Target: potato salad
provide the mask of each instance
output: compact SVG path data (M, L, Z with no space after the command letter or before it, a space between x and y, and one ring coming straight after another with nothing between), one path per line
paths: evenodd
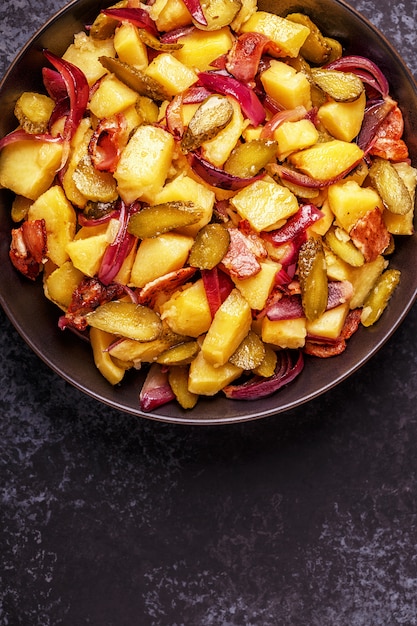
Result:
M77 34L62 56L45 49L41 91L21 93L15 104L16 129L0 140L0 186L13 191L10 261L28 280L41 282L45 296L57 306L57 332L75 332L89 339L94 363L110 385L118 385L141 369L146 375L137 400L144 412L176 400L185 411L193 408L200 397L224 394L230 399L255 400L269 396L301 375L305 359L336 357L349 349L349 341L359 328L377 324L402 276L388 264L400 239L414 233L414 200L417 176L403 138L402 105L393 99L387 79L372 59L345 54L341 44L316 26L313 15L301 12L280 16L260 10L254 0L157 0L147 5L134 0L123 0L99 13L94 21Z

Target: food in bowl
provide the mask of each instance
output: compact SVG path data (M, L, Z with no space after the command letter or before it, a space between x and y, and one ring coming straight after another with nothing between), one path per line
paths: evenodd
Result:
M377 322L400 279L400 271L389 267L395 236L413 234L414 196L417 176L404 141L401 105L391 98L386 78L371 59L343 54L340 43L322 33L304 13L292 13L283 18L248 3L230 3L224 11L214 1L208 4L157 1L149 7L120 4L101 12L85 32L78 33L62 57L45 50L44 92L22 92L14 109L20 127L1 140L0 184L17 194L11 209L14 222L10 259L29 280L42 280L45 296L61 308L60 328L88 334L97 367L111 385L121 384L127 370L149 367L140 398L142 411L150 411L175 398L185 410L193 408L200 397L223 393L230 399L256 400L269 396L301 374L305 354L326 358L340 355L359 326Z

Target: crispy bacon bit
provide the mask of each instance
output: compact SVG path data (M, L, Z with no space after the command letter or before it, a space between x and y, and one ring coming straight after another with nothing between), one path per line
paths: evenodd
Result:
M348 313L341 334L336 340L324 342L313 340L307 340L304 347L303 351L307 354L321 358L327 358L341 354L347 348L347 340L358 330L361 317L361 309L354 309Z
M396 105L381 124L376 132L376 138L369 152L373 155L397 162L407 160L409 155L408 148L402 138L404 127L404 121L400 108Z
M42 262L47 253L47 238L44 218L39 220L27 220L18 228L11 230L12 238L9 254L11 260L15 268L20 271L23 275L32 280L36 279L42 268Z
M115 283L105 286L95 277L85 277L74 291L72 296L72 300L65 315L60 318L59 322L59 326L62 330L69 326L83 332L87 326L86 314L94 310L100 305L115 299L122 297L125 293L125 289L124 285Z
M164 275L146 284L140 291L137 298L138 304L154 307L157 299L160 294L163 293L168 295L172 293L193 276L197 269L193 267L184 267Z
M97 170L102 171L114 172L117 166L122 151L128 139L128 130L126 120L124 114L118 114L112 118L102 119L98 125L89 143L88 151L94 166Z
M377 206L372 210L363 217L358 220L350 231L349 234L353 242L360 250L363 254L366 262L374 261L378 255L382 254L390 242L390 235L384 223L381 210Z
M274 52L279 53L279 48L266 36L260 33L252 32L248 32L240 35L233 45L227 56L226 67L229 73L239 80L245 83L251 83L257 74L260 61L263 54L266 49L270 49Z
M244 279L255 275L261 270L261 266L253 250L253 244L248 236L246 236L237 228L229 228L230 238L230 242L228 250L221 263L224 269L231 275L239 279Z

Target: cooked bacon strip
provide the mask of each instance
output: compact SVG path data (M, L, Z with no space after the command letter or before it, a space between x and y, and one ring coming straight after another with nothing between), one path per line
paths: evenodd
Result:
M154 307L158 296L162 293L171 294L193 276L197 269L193 267L184 267L168 273L146 284L140 291L137 297L138 304Z
M347 348L347 341L357 330L360 323L361 313L361 309L354 309L348 313L340 336L335 340L326 342L322 342L311 340L307 340L303 349L304 353L321 358L327 358L341 354Z
M360 250L364 256L366 262L370 262L376 259L386 249L390 242L390 235L384 223L381 210L377 207L370 211L363 217L358 220L349 232L349 234L353 242Z
M402 139L404 128L404 122L402 113L397 104L387 116L376 131L376 138L369 152L372 156L378 156L395 162L407 160L409 156L408 147Z
M124 285L115 283L105 286L96 278L86 276L74 291L71 302L64 316L59 319L59 328L64 329L69 326L81 331L85 330L87 326L86 314L94 310L100 305L125 295L125 289Z
M232 47L227 56L226 67L227 71L239 80L245 83L249 83L253 81L258 71L260 60L266 49L271 49L271 51L279 54L280 50L267 36L260 33L252 32L242 33L234 42Z
M125 116L121 114L118 114L112 118L102 119L98 125L89 143L88 151L94 166L97 170L102 171L114 172L117 166L122 151L128 139L128 131Z
M12 237L9 254L11 260L15 268L20 271L23 275L32 280L36 279L40 272L42 267L42 262L47 253L47 238L44 218L39 220L27 220L18 228L12 229L11 233Z
M253 244L248 236L244 235L238 228L229 228L230 238L230 242L228 250L222 260L221 264L229 274L239 279L244 279L255 275L261 270L261 266L253 250Z

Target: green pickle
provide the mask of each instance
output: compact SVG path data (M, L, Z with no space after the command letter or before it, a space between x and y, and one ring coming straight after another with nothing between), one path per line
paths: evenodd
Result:
M310 238L301 246L299 256L299 276L303 308L307 319L313 321L320 317L326 309L328 298L328 286L325 257L321 242L317 239Z
M392 294L399 283L401 275L400 270L388 269L379 277L367 298L364 304L361 316L361 323L366 327L373 325L381 316L385 309Z

